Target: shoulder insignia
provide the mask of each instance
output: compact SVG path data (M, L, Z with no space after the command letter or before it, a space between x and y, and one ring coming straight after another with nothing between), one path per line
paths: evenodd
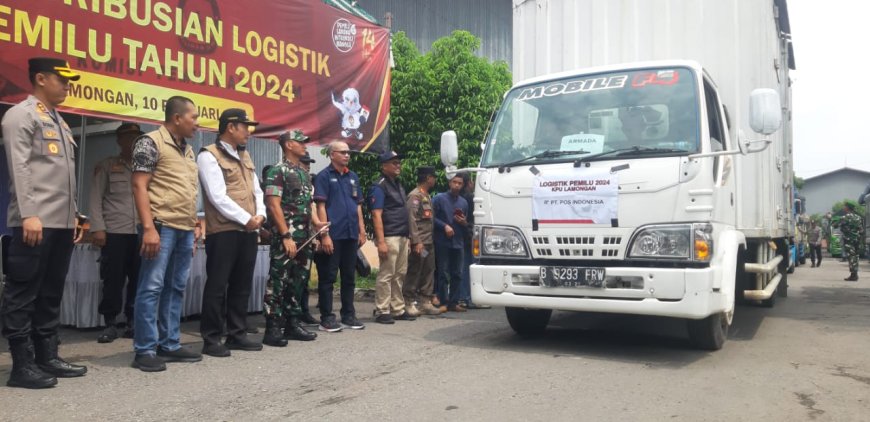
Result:
M47 108L41 102L37 102L36 105L37 110L43 113L47 113Z

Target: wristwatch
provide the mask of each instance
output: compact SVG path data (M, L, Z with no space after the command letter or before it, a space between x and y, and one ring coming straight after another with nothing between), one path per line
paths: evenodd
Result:
M288 231L280 236L283 238L286 239L291 239L292 237L292 233L291 231Z

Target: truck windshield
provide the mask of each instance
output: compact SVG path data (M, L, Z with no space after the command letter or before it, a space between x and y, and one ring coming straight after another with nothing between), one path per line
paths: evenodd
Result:
M571 160L587 157L591 159L608 159L630 156L632 151L649 151L654 148L656 154L637 154L646 157L691 154L699 151L699 128L697 88L693 72L684 68L664 68L600 74L549 81L518 87L508 94L488 138L482 162L486 168L521 162L525 164ZM616 150L629 151L616 154L601 154Z

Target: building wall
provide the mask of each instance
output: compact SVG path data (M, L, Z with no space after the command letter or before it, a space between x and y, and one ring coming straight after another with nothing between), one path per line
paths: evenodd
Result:
M421 52L427 52L434 41L451 33L455 30L467 30L482 40L480 55L493 60L502 60L510 64L512 60L512 0L360 0L358 6L362 8L378 19L382 25L386 25L384 17L387 12L392 13L392 32L404 31L415 43Z
M806 181L801 193L807 200L806 208L808 214L824 213L830 211L832 205L845 199L857 200L870 180L870 173L863 172L850 169L845 169L812 178Z

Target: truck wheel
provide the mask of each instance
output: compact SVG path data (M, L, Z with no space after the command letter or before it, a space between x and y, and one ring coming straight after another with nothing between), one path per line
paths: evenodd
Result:
M763 300L760 301L761 306L768 308L772 308L775 304L776 300L776 298L779 294L778 292L783 288L783 284L782 283L786 281L784 278L780 282L780 283L777 287L776 291L773 293L769 299Z
M727 337L730 325L724 313L718 313L699 320L687 320L687 326L690 341L695 347L706 350L717 350L721 349Z
M783 259L779 265L778 270L782 276L781 280L774 295L784 298L788 297L788 274L794 273L795 267L793 262L787 262L789 256L786 254L784 254ZM771 303L769 306L773 306L773 295L771 298ZM764 307L769 305L763 303Z
M793 268L792 271L782 273L782 278L778 287L777 288L777 292L778 296L783 298L788 297L788 274L793 272Z
M548 324L552 314L552 310L531 309L507 307L505 310L508 321L511 327L516 333L522 337L529 338L537 337L543 334Z

